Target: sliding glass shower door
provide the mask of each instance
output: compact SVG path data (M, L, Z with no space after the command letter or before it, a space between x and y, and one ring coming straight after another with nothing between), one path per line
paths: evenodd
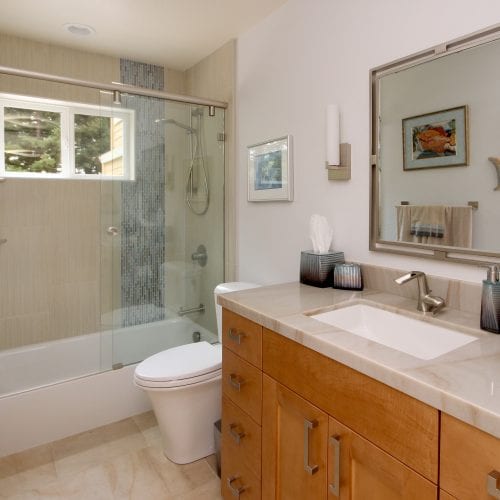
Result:
M169 347L195 341L217 339L213 289L223 279L224 203L224 112L221 108L173 102L165 99L16 76L0 76L0 282L0 397L128 365Z
M224 278L224 110L148 97L128 94L121 96L120 113L125 110L133 116L133 124L128 129L134 148L125 164L126 178L114 177L111 182L102 184L102 268L104 273L102 294L108 304L102 320L112 333L110 342L103 336L103 357L111 350L111 364L114 369L140 361L161 350L199 340L216 341L216 325L213 289Z

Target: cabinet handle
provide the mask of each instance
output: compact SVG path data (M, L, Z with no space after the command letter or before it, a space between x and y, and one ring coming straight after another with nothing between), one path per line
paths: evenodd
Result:
M244 492L246 488L246 486L244 486L234 487L232 483L238 479L240 479L236 476L231 476L227 478L227 484L230 491L233 496L239 499L240 498L240 494Z
M239 391L241 390L241 386L244 384L244 380L240 377L235 374L231 373L229 376L229 382L232 387L236 390Z
M308 474L312 475L318 471L318 465L309 465L309 434L310 430L316 428L318 424L317 420L310 421L304 418L304 469Z
M228 332L228 335L229 339L238 344L241 344L241 342L245 335L243 332L239 332L234 328L230 328Z
M494 498L500 499L500 489L498 486L500 482L500 472L493 470L488 474L487 479L487 490L488 494Z
M229 426L229 431L235 442L239 445L242 438L245 437L245 432L236 430L238 428L238 424L231 423Z
M337 436L331 436L329 439L329 445L333 446L334 456L334 461L333 482L328 485L329 489L331 493L337 497L339 497L340 489L340 438Z

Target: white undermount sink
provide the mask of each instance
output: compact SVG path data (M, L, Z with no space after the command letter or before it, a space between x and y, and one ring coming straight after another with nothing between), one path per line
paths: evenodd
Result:
M346 331L424 360L429 360L440 356L476 340L476 337L443 327L364 304L356 304L309 316L314 319L342 329Z

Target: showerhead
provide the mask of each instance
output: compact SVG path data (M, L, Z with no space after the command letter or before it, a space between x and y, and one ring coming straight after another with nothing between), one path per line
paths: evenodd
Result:
M155 118L155 123L172 124L185 130L189 133L196 133L196 129L177 121L178 120L173 119L157 118L156 120Z

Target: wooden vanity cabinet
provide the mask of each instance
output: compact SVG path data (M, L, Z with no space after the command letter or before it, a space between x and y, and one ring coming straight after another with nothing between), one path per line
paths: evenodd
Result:
M263 335L263 368L264 372L334 418L434 483L438 483L439 417L439 411L413 398L280 335L264 328Z
M457 499L463 500L500 499L500 439L484 432L446 414L442 412L441 424L440 487Z
M475 500L500 498L500 440L329 358L225 310L224 317L227 325L236 329L224 340L223 361L222 489L224 499L355 500Z
M262 326L224 309L222 323L223 360L222 365L222 394L221 459L221 492L224 499L260 500L261 496L261 428L262 398Z

